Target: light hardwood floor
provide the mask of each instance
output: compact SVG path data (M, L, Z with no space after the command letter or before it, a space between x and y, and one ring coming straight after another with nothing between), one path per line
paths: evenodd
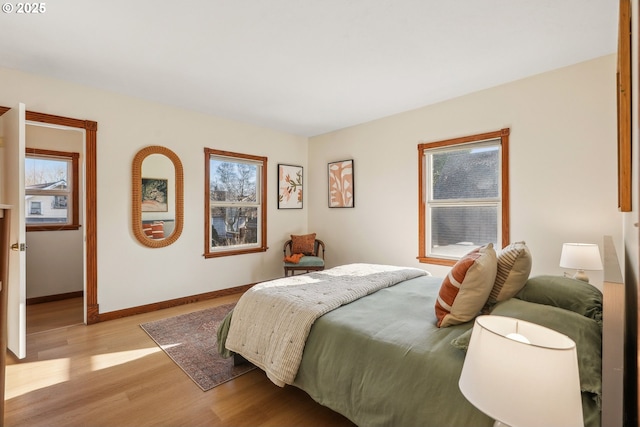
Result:
M292 386L280 388L271 383L262 371L258 369L206 392L201 391L193 382L147 335L138 324L236 301L238 294L211 300L86 326L78 323L78 306L81 302L66 301L28 306L27 358L17 361L10 352L7 356L5 426L303 426L354 426L346 418L314 402L306 393Z

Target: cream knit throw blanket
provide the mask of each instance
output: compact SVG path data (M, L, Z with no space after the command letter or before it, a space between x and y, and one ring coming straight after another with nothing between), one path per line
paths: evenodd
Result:
M268 281L254 286L241 297L234 309L226 344L226 348L239 354L265 371L268 377L276 384L282 387L286 384L292 384L297 374L308 333L315 320L327 312L381 289L415 277L430 274L421 269L372 264L350 264L318 272Z

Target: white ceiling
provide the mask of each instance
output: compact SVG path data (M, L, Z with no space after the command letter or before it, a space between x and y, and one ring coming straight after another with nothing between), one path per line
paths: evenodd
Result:
M0 66L35 73L272 128L304 136L315 135L379 118L615 52L617 45L617 1L609 0L189 0L57 0L45 2L46 11L38 15L0 13Z

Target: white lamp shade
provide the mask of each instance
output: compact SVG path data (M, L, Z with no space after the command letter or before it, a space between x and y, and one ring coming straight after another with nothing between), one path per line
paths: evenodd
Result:
M602 270L603 267L598 246L597 244L577 243L564 243L563 246L560 261L560 267L581 270Z
M496 420L514 427L584 426L576 347L574 341L560 333L533 323L507 317L489 315L476 318L458 386L464 396L481 411ZM525 337L530 344L506 336L514 333Z

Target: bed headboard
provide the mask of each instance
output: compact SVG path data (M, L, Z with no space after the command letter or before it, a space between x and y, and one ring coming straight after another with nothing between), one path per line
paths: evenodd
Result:
M602 426L623 426L624 378L624 364L625 298L625 289L619 261L613 241L612 236L604 236L604 243L603 320L602 367Z

